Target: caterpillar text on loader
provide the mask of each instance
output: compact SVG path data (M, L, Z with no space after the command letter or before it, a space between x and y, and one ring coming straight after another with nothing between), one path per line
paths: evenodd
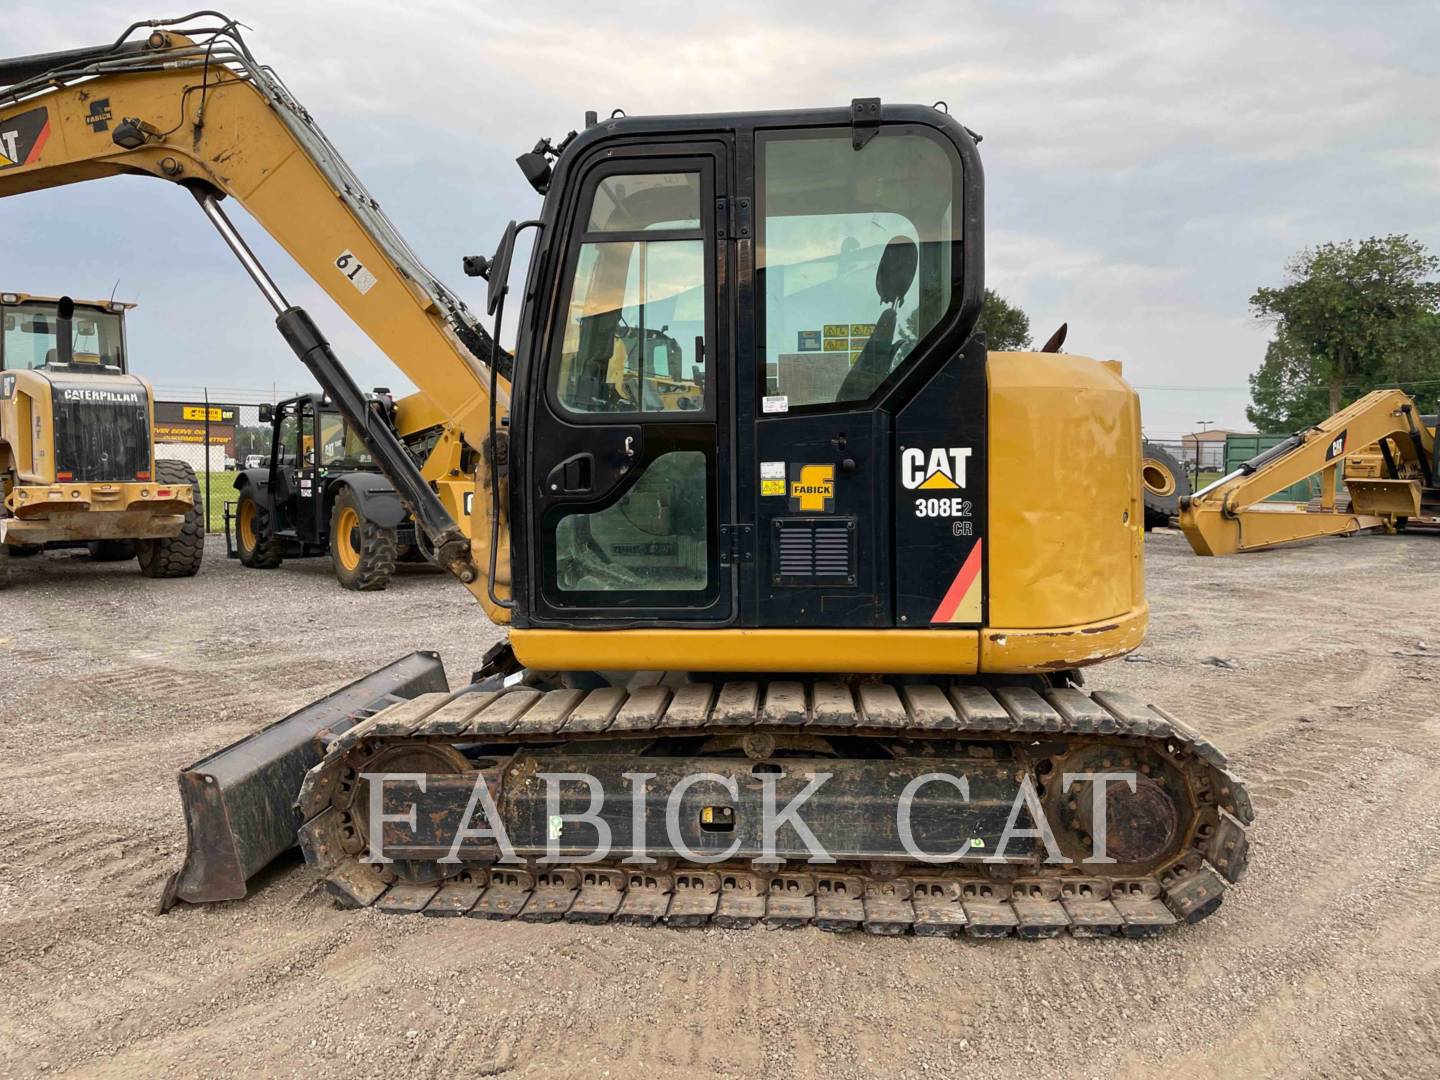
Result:
M9 292L0 294L0 512L0 589L9 583L9 558L52 548L88 546L93 557L103 560L136 559L146 577L190 577L198 571L203 554L204 526L194 471L182 461L155 458L152 387L128 370L124 313L135 305L113 301L80 301Z
M974 134L940 109L857 100L845 108L696 116L612 117L518 159L544 203L536 219L508 228L494 259L471 258L500 324L517 232L534 231L512 370L461 302L422 267L305 111L226 23L126 31L114 45L0 63L0 131L27 131L16 165L0 170L0 195L110 174L147 174L188 187L274 308L281 333L371 449L445 564L510 633L471 684L450 690L434 653L413 653L181 773L190 847L162 903L240 898L250 875L297 841L340 902L398 912L550 920L802 925L883 933L1143 936L1212 913L1247 861L1248 796L1213 746L1181 721L1122 694L1081 689L1081 669L1134 650L1146 628L1138 402L1116 365L1063 354L988 353L974 328L983 290L982 172ZM303 311L289 304L222 213L221 196L237 200L386 352L477 452L476 496L467 540ZM692 390L650 393L650 330L666 335L666 381Z
M265 467L244 468L235 478L234 514L226 505L225 526L228 554L250 568L274 569L288 558L330 555L340 585L357 592L385 589L398 561L426 562L426 539L414 523L393 484L384 476L360 433L323 394L306 394L260 408L260 422L272 424L270 452ZM377 389L366 403L379 420L394 429L451 516L468 528L468 507L473 498L473 472L463 440L437 418L434 408L418 393L396 402L385 389Z
M1268 449L1205 488L1180 500L1180 526L1197 555L1224 555L1264 549L1324 536L1349 535L1374 528L1394 533L1411 525L1440 525L1440 438L1410 396L1397 389L1373 391L1338 413ZM1319 475L1322 493L1316 504L1263 501L1310 477ZM1345 475L1342 480L1349 495L1349 506L1338 506L1337 488L1348 459L1364 453L1363 471L1374 475Z

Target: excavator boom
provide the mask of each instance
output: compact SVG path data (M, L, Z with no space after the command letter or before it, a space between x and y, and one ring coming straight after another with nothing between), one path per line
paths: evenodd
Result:
M1313 427L1293 435L1193 495L1180 499L1180 527L1197 555L1228 555L1331 535L1347 535L1368 529L1392 529L1410 518L1440 512L1435 433L1426 426L1416 403L1400 390L1376 390ZM1347 454L1377 446L1386 476L1345 479L1350 496L1348 510L1337 506L1337 484ZM1317 474L1321 479L1320 505L1263 501Z
M203 29L156 29L143 41L0 61L0 125L0 197L110 176L149 175L188 188L273 308L282 335L364 437L439 552L441 561L477 595L495 621L508 621L503 599L508 590L508 567L497 559L496 581L489 580L492 499L473 499L472 548L391 433L371 421L363 397L307 313L289 303L227 217L219 201L229 196L242 205L378 346L400 366L482 463L480 480L488 485L492 412L508 412L509 382L490 370L492 360L507 361L465 305L427 270L318 126L272 70L257 63L227 23Z

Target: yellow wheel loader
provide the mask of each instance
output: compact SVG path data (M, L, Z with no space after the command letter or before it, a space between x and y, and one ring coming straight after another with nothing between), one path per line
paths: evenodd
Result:
M508 227L493 258L468 258L466 272L486 278L492 334L423 266L305 110L225 20L197 14L184 23L137 23L109 45L0 63L0 131L28 132L0 176L0 196L107 175L145 175L186 188L260 289L284 338L370 448L438 557L509 633L469 684L450 688L434 653L412 653L181 772L189 851L162 904L242 898L248 878L295 842L340 903L398 913L553 921L798 926L892 934L1143 937L1210 914L1246 866L1250 798L1215 747L1180 719L1123 693L1085 689L1082 670L1134 650L1146 631L1138 399L1115 363L1056 353L988 353L975 328L983 293L983 181L976 135L942 109L856 98L848 107L695 116L587 117L583 132L538 142L517 161L542 201L534 218ZM289 303L223 210L225 197L242 205L403 371L475 453L476 489L468 537L354 383L308 314ZM664 379L684 391L647 393L655 329L667 336ZM511 254L522 229L535 237L529 269L510 293ZM520 312L514 360L495 346L508 300Z
M96 560L137 559L142 573L150 577L194 576L203 558L204 524L194 472L186 462L155 458L153 392L150 383L128 371L124 313L135 305L112 301L77 301L8 291L0 297L0 589L9 583L9 558L52 548L87 546Z

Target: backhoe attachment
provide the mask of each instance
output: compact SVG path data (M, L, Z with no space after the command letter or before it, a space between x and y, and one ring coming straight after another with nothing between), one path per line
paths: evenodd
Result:
M1440 489L1435 476L1440 465L1435 433L1425 424L1415 403L1400 390L1376 390L1312 428L1291 436L1195 494L1180 500L1179 525L1197 555L1223 555L1262 549L1329 535L1348 535L1370 529L1397 530L1415 518L1440 516ZM1381 459L1380 476L1343 478L1350 497L1348 510L1337 503L1337 490L1347 456L1370 449ZM1322 485L1319 505L1263 501L1317 474Z

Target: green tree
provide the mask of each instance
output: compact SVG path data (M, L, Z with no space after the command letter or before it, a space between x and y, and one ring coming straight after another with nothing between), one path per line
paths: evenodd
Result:
M1026 350L1031 344L1030 319L1019 306L1012 304L993 290L986 288L984 292L984 301L976 328L987 335L987 349L997 352Z
M1021 308L1012 304L993 290L986 288L984 292L983 304L976 329L987 335L987 348L991 351L1017 351L1029 348L1031 343L1029 318ZM906 323L906 329L912 340L919 336L917 332L919 311L918 307L910 313Z
M1432 281L1440 261L1407 235L1394 234L1355 242L1331 243L1303 251L1287 264L1287 283L1279 287L1260 287L1249 300L1254 316L1273 324L1276 330L1261 366L1250 378L1252 401L1246 415L1260 430L1289 431L1313 425L1375 387L1395 385L1425 396L1424 383L1439 373L1440 282Z

